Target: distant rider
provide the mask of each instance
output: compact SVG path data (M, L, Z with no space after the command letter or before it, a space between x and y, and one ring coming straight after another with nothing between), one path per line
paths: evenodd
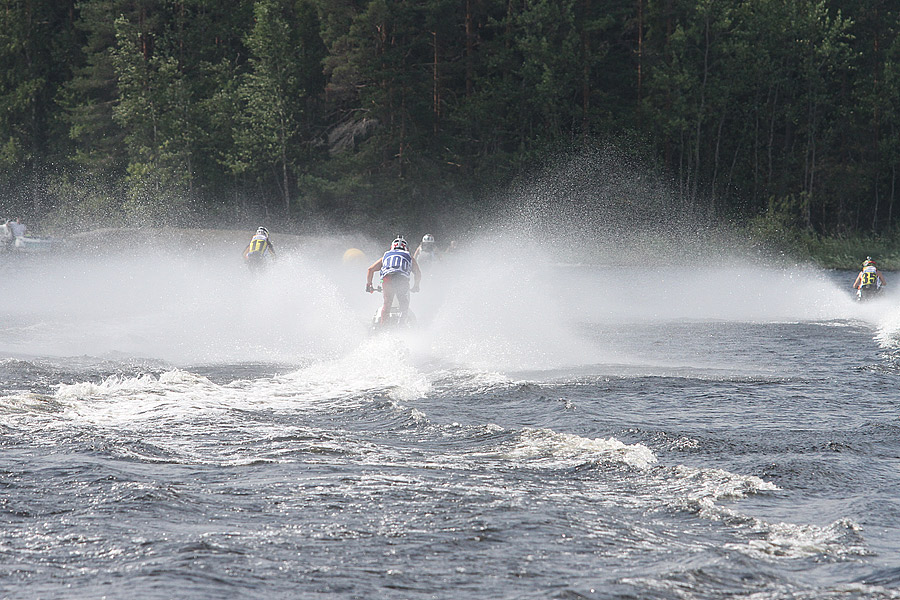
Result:
M14 221L10 221L7 223L8 227L14 238L20 238L25 237L26 233L26 226L20 222L20 218L16 218Z
M406 322L409 305L409 291L418 292L421 279L421 273L417 260L410 255L407 243L403 236L399 235L393 240L390 250L368 268L367 275L366 292L371 293L375 290L372 285L374 273L379 270L382 281L383 303L379 323L384 323L390 312L391 306L395 297L397 298L401 314L401 324ZM415 276L414 283L410 289L410 274Z
M879 292L886 284L882 273L878 270L875 261L871 257L867 257L863 264L863 268L857 277L853 285L854 289L858 290L858 294L859 298Z
M256 231L248 245L243 252L243 257L251 271L261 270L264 266L265 257L270 254L274 259L275 255L274 247L269 239L269 233L266 227L259 227Z
M416 250L413 256L419 264L425 264L434 262L438 258L434 235L430 234L424 235L420 244Z

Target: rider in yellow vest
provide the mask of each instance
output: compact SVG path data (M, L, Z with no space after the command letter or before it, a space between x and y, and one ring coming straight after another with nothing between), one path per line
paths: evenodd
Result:
M264 264L264 257L270 254L273 258L275 255L274 247L269 239L269 233L266 227L259 227L246 248L243 253L243 257L252 271L262 268Z
M875 261L868 257L863 264L863 268L857 276L852 288L864 292L877 292L886 284L882 273L878 270Z

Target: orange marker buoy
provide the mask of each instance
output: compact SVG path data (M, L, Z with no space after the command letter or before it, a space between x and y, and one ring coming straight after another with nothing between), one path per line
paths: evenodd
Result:
M349 248L344 253L342 259L342 264L350 266L365 263L365 256L363 252L356 248Z

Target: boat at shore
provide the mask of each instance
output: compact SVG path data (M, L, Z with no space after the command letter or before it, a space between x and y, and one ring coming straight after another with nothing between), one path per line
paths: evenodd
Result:
M62 241L54 238L26 236L25 235L15 236L10 228L7 224L0 224L0 253L7 254L44 254L58 249Z

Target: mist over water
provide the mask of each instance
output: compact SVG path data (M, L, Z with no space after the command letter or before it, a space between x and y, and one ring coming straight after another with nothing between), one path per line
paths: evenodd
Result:
M423 268L422 292L411 297L421 327L405 341L425 358L464 367L505 370L555 369L588 364L635 362L615 345L597 344L595 332L582 336L585 329L695 320L759 322L859 319L884 325L886 340L895 329L885 301L862 307L853 303L849 284L812 267L769 261L726 226L711 227L676 199L660 178L643 172L606 149L568 157L510 192L504 210L457 235L461 250ZM185 231L163 243L105 244L102 237L72 253L6 265L8 284L0 301L0 311L7 316L0 327L0 352L29 354L149 357L183 365L216 362L269 361L300 364L347 355L364 342L380 297L362 293L366 267L386 250L393 232L381 240L349 239L342 236L293 239L264 274L252 276L239 258L246 236L239 232L209 240L209 231ZM352 262L341 262L344 250L358 245L366 255ZM278 225L270 224L276 246L280 249ZM437 244L447 247L449 234ZM417 236L407 235L415 249Z
M13 281L0 300L4 315L0 350L9 353L103 356L110 353L159 358L176 364L250 360L300 362L345 354L362 342L381 297L364 293L365 266L340 264L340 247L330 255L314 247L286 253L262 275L254 276L244 270L239 253L141 250L97 256L63 256L23 265L10 275ZM422 293L412 295L412 307L423 325L415 335L441 358L464 364L526 369L603 361L604 349L587 346L577 335L581 327L687 320L777 321L864 318L874 314L854 304L848 290L816 269L769 266L711 250L709 263L658 266L647 260L588 265L563 262L552 243L529 244L509 230L467 241L466 248L423 271ZM373 243L369 255L374 261L379 246Z
M636 360L579 334L585 328L685 320L715 320L755 322L883 318L874 308L854 306L847 286L808 266L771 263L726 226L711 226L673 194L667 181L606 148L560 157L559 161L508 192L502 210L457 235L461 250L425 268L421 294L412 296L412 306L423 326L407 341L434 360L483 369L527 370ZM0 302L5 315L0 350L11 352L103 356L109 353L161 359L178 364L249 361L300 363L345 355L363 342L380 297L361 293L366 267L386 250L393 231L380 240L317 237L291 243L263 275L253 277L239 258L245 241L239 232L207 242L199 229L157 244L105 244L102 236L78 252L10 267L11 284ZM360 246L366 256L348 263L340 259L350 245ZM269 224L278 248L278 224ZM437 243L445 249L451 233ZM414 249L418 236L408 235Z

